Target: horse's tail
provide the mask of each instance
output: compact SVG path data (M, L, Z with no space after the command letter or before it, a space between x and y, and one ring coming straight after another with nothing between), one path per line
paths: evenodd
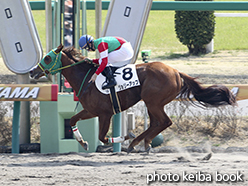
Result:
M180 72L179 74L184 81L178 98L182 100L184 99L189 100L193 103L193 98L202 105L206 107L212 106L217 107L221 105L232 105L232 106L236 105L236 98L232 93L226 86L222 85L214 85L207 87L202 87L200 83L195 80L197 78L190 77L189 75Z

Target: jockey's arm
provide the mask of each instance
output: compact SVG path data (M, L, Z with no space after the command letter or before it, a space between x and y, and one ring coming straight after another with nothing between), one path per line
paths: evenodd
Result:
M108 62L108 43L102 42L98 45L98 50L100 54L100 58L98 59L93 59L93 62L98 64L100 65L96 71L95 73L98 75L104 70Z

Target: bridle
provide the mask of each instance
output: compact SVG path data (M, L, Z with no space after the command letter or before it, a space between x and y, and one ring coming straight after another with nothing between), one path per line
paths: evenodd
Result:
M42 59L40 63L38 63L38 65L43 72L44 72L46 76L50 73L53 75L56 74L56 73L61 71L62 65L61 58L62 52L60 51L59 53L55 52L54 48L53 50L52 50L46 55L49 55L51 57L52 61L48 64L47 65L44 61L45 57ZM53 59L54 57L54 55L56 55L55 60ZM55 61L51 66L50 64L54 61ZM55 68L56 66L56 70Z
M77 65L81 63L86 62L95 66L97 66L97 64L93 64L92 60L87 59L87 58L81 61L68 65L63 67L62 64L61 59L62 51L58 52L60 53L55 52L55 49L52 49L38 64L39 68L41 69L46 76L50 73L53 75L57 73L62 71L64 69ZM88 85L82 90L82 89L87 77L92 69L91 67L86 74L82 82L78 93L76 96L79 97L80 93L82 92L82 93L81 97L83 94L92 82L88 83ZM51 58L52 59L50 63L48 64L45 63L44 60L47 55L49 55ZM51 63L54 61L55 61L53 64ZM56 56L56 57L53 56L57 55ZM77 104L78 106L78 103Z

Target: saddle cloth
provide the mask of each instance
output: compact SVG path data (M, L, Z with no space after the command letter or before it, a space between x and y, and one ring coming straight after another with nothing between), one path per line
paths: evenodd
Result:
M122 91L136 86L140 86L140 82L138 78L135 66L135 64L129 64L127 65L119 68L117 67L111 67L113 72L114 72L116 83L117 81L117 85L114 87L116 92ZM101 93L106 94L110 94L110 90L109 89L103 90L102 87L103 83L106 81L106 77L101 74L99 74L96 79L95 84L97 88Z

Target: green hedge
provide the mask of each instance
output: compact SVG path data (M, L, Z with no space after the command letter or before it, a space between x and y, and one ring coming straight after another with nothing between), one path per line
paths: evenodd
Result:
M214 11L176 11L175 16L175 29L177 37L181 43L187 46L189 50L189 53L194 55L205 54L206 52L206 44L207 44L214 38L215 20ZM204 1L212 1L210 0L201 0ZM182 1L187 1L185 0L179 0ZM196 1L194 0L189 0L192 1Z

